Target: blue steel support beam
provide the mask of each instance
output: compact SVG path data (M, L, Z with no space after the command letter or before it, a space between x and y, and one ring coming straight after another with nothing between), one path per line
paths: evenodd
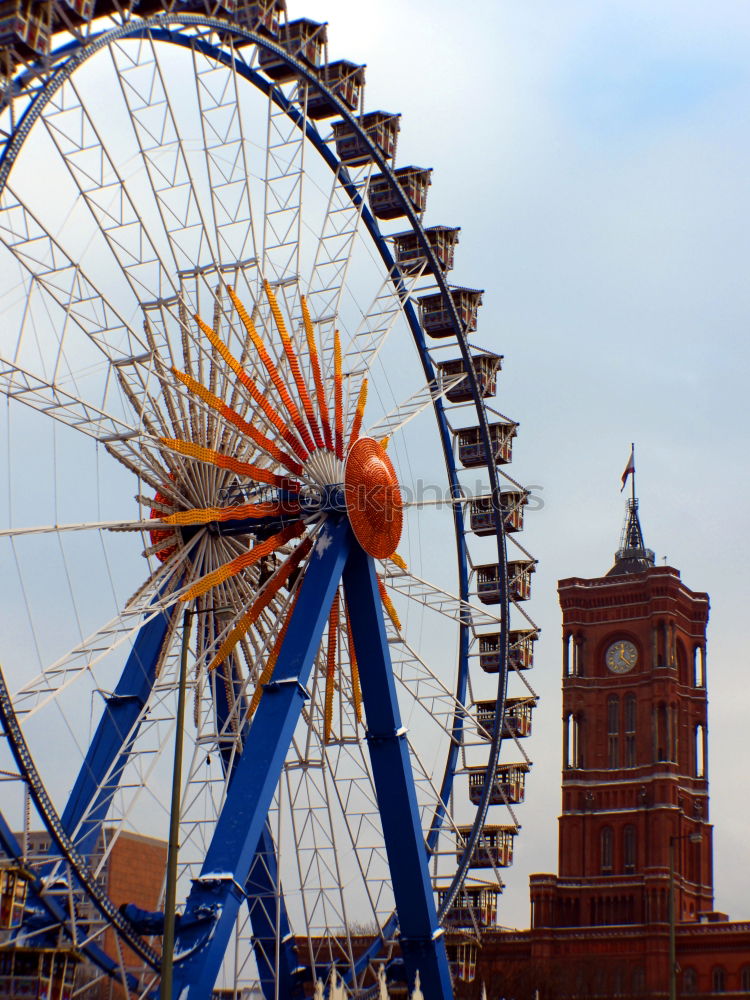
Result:
M106 698L103 713L61 817L63 827L69 837L75 841L78 851L83 857L90 859L96 848L102 827L130 753L124 747L139 716L151 693L155 677L155 670L169 624L169 613L161 613L144 624L138 634L114 692ZM83 830L76 831L85 816ZM105 779L114 763L114 768L104 784Z
M344 585L359 669L366 718L368 746L400 929L400 942L411 990L418 970L424 995L431 1000L452 1000L453 992L444 940L438 922L428 866L428 854L420 822L405 730L402 726L385 630L374 562L358 545L354 544L344 571Z
M188 896L182 930L176 939L173 998L181 1000L209 1000L233 929L273 797L307 692L305 688L352 541L348 521L344 520L327 522L318 532L271 682L266 686L238 762L201 871ZM192 917L214 915L207 929L198 925L189 926Z
M298 964L295 944L283 896L276 894L279 878L275 845L267 822L263 828L245 889L249 915L253 933L253 944L262 992L266 1000L275 1000L278 979L278 997L290 998L299 993L299 984L295 981L294 974ZM218 682L211 685L213 694L218 733L222 732L230 714L226 684ZM235 698L241 697L241 687L237 682L233 656L220 669L227 671ZM221 755L225 771L237 763L230 746L222 746ZM276 951L277 922L281 944L277 961ZM241 735L243 742L247 739L249 726L246 722ZM245 718L245 712L241 710L240 718Z

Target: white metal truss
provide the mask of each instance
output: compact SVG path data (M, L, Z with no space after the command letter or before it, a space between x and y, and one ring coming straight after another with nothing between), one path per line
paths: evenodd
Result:
M434 383L424 385L403 402L367 429L366 436L378 438L388 437L396 433L412 420L426 409L432 406L436 400L444 398L451 389L464 379L463 374L439 379Z
M149 38L114 43L110 50L123 97L131 118L133 130L158 208L159 214L177 272L192 270L200 265L217 264L216 248L210 226L206 219L203 198L198 190L184 147L181 133L153 40Z
M137 205L123 175L92 117L74 79L66 81L47 104L42 114L42 119L60 158L60 163L68 171L136 298L141 299L163 298L175 293L173 270L165 261L146 225L141 209Z
M461 599L440 587L420 578L390 563L385 568L384 577L386 584L396 593L402 595L412 601L422 604L443 615L454 620L478 627L499 624L501 620L499 616L491 613L487 608Z
M268 102L264 179L264 209L261 253L262 273L275 287L298 283L300 275L301 208L303 193L305 146L304 132L269 95ZM306 90L295 83L286 87L285 98L291 103L301 101L303 110L306 102Z
M215 62L194 44L193 51L194 72L216 235L218 260L221 265L245 266L258 261L249 183L250 171L247 154L247 139L244 132L241 98L235 65L238 56L230 38L226 43L229 48L230 66Z

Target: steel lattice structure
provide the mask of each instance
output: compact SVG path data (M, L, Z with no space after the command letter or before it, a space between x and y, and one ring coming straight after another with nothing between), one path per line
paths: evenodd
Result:
M44 21L32 3L5 37L5 78L0 176L4 332L0 341L0 383L6 398L7 529L0 531L6 577L18 582L8 606L15 639L4 649L0 688L6 797L0 831L7 872L29 892L24 905L6 910L0 955L42 948L68 952L139 997L158 996L162 916L114 904L101 883L107 860L123 831L166 838L181 650L189 641L191 718L185 724L173 997L208 1000L214 989L248 989L269 998L297 996L336 966L352 994L367 995L380 964L437 998L452 996L451 974L468 974L459 960L450 970L443 929L473 941L491 918L518 825L515 814L530 761L522 748L536 696L525 678L537 630L523 610L535 561L516 541L528 493L505 473L517 424L490 406L501 358L471 342L482 292L447 284L458 229L423 224L429 169L394 166L400 116L363 108L364 68L327 58L326 25L283 19L283 4L272 1L240 8L105 10L53 5ZM22 835L35 816L52 841L45 857L30 858ZM494 806L511 812L505 826L487 823ZM509 672L525 689L507 698Z

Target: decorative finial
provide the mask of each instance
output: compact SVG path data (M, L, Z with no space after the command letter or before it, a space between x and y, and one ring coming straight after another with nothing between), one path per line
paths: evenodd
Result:
M625 469L621 478L621 493L625 486L629 477L631 477L631 496L627 503L624 523L619 548L615 555L615 564L607 574L609 576L639 573L654 566L656 554L645 546L638 513L639 502L635 493L635 470L634 443L631 443L631 452Z

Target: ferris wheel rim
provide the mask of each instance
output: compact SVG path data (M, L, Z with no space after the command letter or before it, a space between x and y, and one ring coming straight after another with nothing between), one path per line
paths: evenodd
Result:
M94 39L95 49L90 42L80 48L80 57L70 55L70 50L63 56L69 59L54 78L61 82L89 57L111 40L150 34L164 41L176 41L164 27L168 24L198 25L225 31L229 30L273 51L290 63L308 83L322 89L323 83L299 61L264 37L232 25L221 19L185 14L163 14L150 19L106 32ZM422 244L422 248L431 266L435 282L440 289L451 313L457 341L464 360L487 455L492 453L489 443L488 420L472 366L469 362L470 352L463 329L448 290L448 285L425 235L421 221L399 188L391 167L359 126L356 119L329 89L325 91L332 103L341 105L337 109L343 118L348 118L365 142L372 146L373 158L403 202L409 222ZM434 406L444 442L449 444L444 453L451 482L454 516L463 520L463 509L459 498L460 486L442 400L434 400ZM19 122L15 136L21 136L17 149L11 141L0 161L0 191L4 185L25 137L35 121L24 116ZM377 244L385 265L389 267L394 283L402 280L394 275L396 265L374 219L365 205L362 213L368 230ZM407 302L404 310L424 367L432 365L413 303ZM467 862L462 876L455 880L456 892L463 878L473 847L487 811L491 781L486 779L484 801L478 808L474 823L474 833L464 852ZM326 161L330 158L329 166L338 170L341 164L324 144L313 125L303 122L306 138L311 140ZM462 597L468 596L468 565L463 530L456 531L457 549L463 546L463 559L459 558L464 578L460 580ZM499 565L504 568L506 560L502 519L496 502L493 509L498 543ZM250 68L249 73L257 76L257 82L244 72L244 66L239 72L281 104L278 88ZM487 777L494 772L502 738L500 726L496 726ZM501 649L500 687L507 679L507 610L502 630L506 637L505 649ZM498 479L491 462L488 467L493 497L499 494ZM504 691L498 698L498 718L503 713ZM506 573L500 572L501 589L506 587ZM299 112L289 105L286 109L291 118ZM468 641L468 625L461 623L460 628L464 630ZM433 820L430 835L440 827ZM507 592L500 607L507 609ZM446 899L443 910L448 908L452 899ZM468 657L466 667L459 673L468 674ZM192 43L185 39L179 43L187 45ZM37 100L28 111L38 107ZM48 92L46 86L39 96ZM319 138L316 143L311 131ZM71 67L71 60L77 60Z

